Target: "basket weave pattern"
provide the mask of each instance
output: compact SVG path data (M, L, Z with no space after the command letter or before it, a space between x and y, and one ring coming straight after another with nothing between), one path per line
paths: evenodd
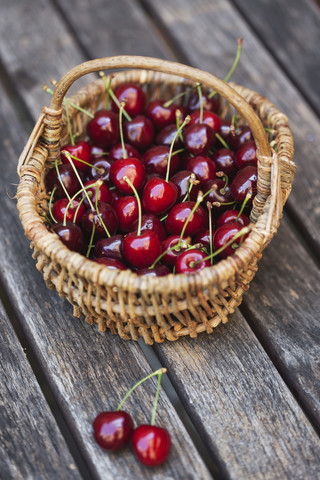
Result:
M220 322L226 323L229 315L240 305L242 298L257 270L257 264L263 250L276 232L281 218L283 206L290 192L295 170L293 160L293 141L286 116L277 110L267 99L248 89L234 85L232 91L222 92L220 83L212 76L201 71L170 62L136 57L113 57L123 66L133 66L157 69L162 72L150 70L133 70L117 73L112 80L113 88L127 80L141 84L148 98L170 98L198 80L206 87L210 87L225 95L222 107L227 110L232 103L249 123L258 147L258 193L255 199L251 215L253 227L248 237L232 256L194 275L169 275L165 277L141 277L130 271L120 271L110 270L66 248L54 234L47 230L42 213L47 210L48 196L44 186L44 176L59 154L60 145L68 142L68 136L61 106L62 98L71 83L85 73L110 66L110 59L87 62L88 68L78 68L75 75L69 72L70 78L63 85L64 78L58 85L50 107L45 107L20 158L18 169L20 180L17 197L21 222L34 250L33 255L48 287L56 289L60 296L67 298L74 307L74 316L84 314L88 323L97 322L100 331L110 330L125 339L137 340L142 336L146 343L161 342L165 339L174 340L186 335L193 337L204 331L210 333ZM94 113L105 104L105 84L100 78L84 88L71 98L72 102ZM68 106L73 130L84 136L88 117L76 109ZM265 134L258 117L266 127L273 130L278 152L271 152ZM239 103L237 94L241 95L249 104ZM171 74L178 72L183 78Z

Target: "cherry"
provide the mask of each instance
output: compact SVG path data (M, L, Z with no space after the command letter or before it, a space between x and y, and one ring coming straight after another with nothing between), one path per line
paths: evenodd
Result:
M106 450L111 451L116 451L123 447L129 440L132 435L134 426L132 418L127 412L119 410L114 412L110 411L102 412L96 417L93 423L94 437L97 443Z
M63 198L64 199L59 199L53 204L52 211L53 216L57 222L63 222L64 220L66 209L67 209L66 217L66 221L73 222L75 216L76 210L77 212L75 224L79 224L85 212L85 208L82 202L78 210L76 209L79 205L79 201L75 199L73 200L71 205L69 207L69 199Z
M125 150L125 158L129 158L133 157L139 159L140 159L140 154L138 150L131 145L127 143L124 143L124 150L121 143L118 143L112 147L109 153L109 158L112 162L116 160L118 160L124 158L124 152Z
M52 231L57 234L59 238L66 247L73 251L82 252L84 247L84 243L82 231L80 227L73 223L67 221L65 225L60 222L52 225Z
M158 145L151 148L144 153L142 157L142 161L148 173L155 173L159 176L165 176L167 171L168 159L170 149L169 146L162 145ZM174 154L171 158L169 175L173 175L177 171L179 167L180 159L178 154Z
M145 101L145 95L142 89L137 85L133 83L125 83L120 85L115 89L114 94L120 103L126 99L125 111L131 116L133 117L142 113L144 109ZM117 104L112 100L112 109L115 113L119 111Z
M203 108L206 110L214 112L218 112L219 108L219 100L217 96L210 97L205 93L204 93L202 89L202 98ZM194 92L190 97L188 103L188 111L193 112L200 109L200 100L198 92Z
M176 273L184 273L189 274L198 272L207 267L211 265L210 261L205 259L207 257L206 253L205 253L198 249L191 249L183 252L179 255L175 264L175 269Z
M231 242L233 237L244 228L239 222L230 222L219 227L216 231L213 240L214 248L216 251L221 249L219 255L222 259L234 254L235 249L239 247L240 242L247 237L247 233L241 237L237 239L228 246L226 244Z
M120 191L127 194L131 194L132 190L129 184L125 181L124 176L128 177L136 189L139 190L143 186L145 179L145 168L141 161L136 158L132 157L130 158L117 160L111 165L110 172L110 179L116 187Z
M230 121L226 119L219 119L221 120L221 124L219 130L219 134L224 140L228 140L229 139L229 135L231 135L231 132L232 126Z
M111 191L107 185L102 181L100 182L96 180L88 180L84 185L84 187L88 187L91 185L95 185L90 188L86 188L87 196L83 190L81 193L81 197L84 197L84 203L87 208L91 206L88 200L87 195L88 195L94 204L98 195L98 200L107 203L111 203L112 199ZM97 182L99 184L97 187ZM98 189L98 194L96 193Z
M257 191L257 168L253 166L247 166L238 171L232 182L231 187L231 192L233 197L237 202L242 203L245 199L247 194L249 193L252 195L252 199L247 203L250 205Z
M124 134L126 141L133 145L136 149L145 150L149 147L153 140L154 136L154 128L152 122L146 117L142 115L138 115L132 120L124 124Z
M212 159L216 166L217 171L222 171L227 174L229 178L232 178L235 174L237 172L237 168L235 160L235 155L234 151L224 148L222 148L218 150L213 154Z
M143 190L142 197L142 204L144 211L148 213L152 213L160 215L167 211L167 210L173 206L177 199L178 193L178 187L171 181L166 181L158 177L159 178L155 177L148 180Z
M166 232L164 226L156 215L148 213L149 214L143 214L141 218L141 232L143 233L147 231L153 231L158 237L162 242L166 236ZM138 220L136 220L132 226L131 232L132 231L136 231L138 228Z
M155 139L155 143L159 145L166 145L170 146L178 130L176 124L172 124L165 127L157 134ZM174 146L177 149L182 147L182 143L180 137L178 136L175 141Z
M239 148L236 154L235 161L238 168L241 169L249 165L257 166L257 158L256 154L257 150L256 146L255 141L248 141Z
M124 262L124 257L123 259L122 251L123 235L117 234L119 235L114 235L109 238L102 238L97 241L95 245L95 253L98 258L103 257L112 258Z
M153 268L145 268L139 269L136 271L137 275L142 276L163 276L167 275L171 273L170 269L167 266L163 265L157 265Z
M244 127L239 127L234 134L231 132L228 137L228 143L231 149L236 150L238 150L241 146L247 142L252 140L253 139L251 131L249 127L247 126L242 126Z
M125 265L125 264L118 260L113 258L102 257L92 260L95 261L97 263L102 264L109 268L109 269L118 270L127 270L127 268Z
M70 164L69 159L61 152L65 151L69 152L73 156L87 163L91 163L90 146L87 142L83 141L79 141L75 145L69 144L64 146L60 148L61 154L61 161L65 164ZM72 162L78 171L82 171L84 172L88 170L89 166L82 162L72 158Z
M191 201L196 201L198 195L199 189L199 183L200 183L195 174L194 175L194 179L191 181L192 172L187 170L181 170L171 177L171 181L177 185L178 189L178 196L177 201L179 203L188 198L188 192L190 188L190 181L192 185L189 196Z
M55 192L55 196L59 198L67 196L61 184L61 180L68 194L72 197L81 187L79 181L76 175L73 170L72 166L70 165L58 165L59 177L57 173L56 168L51 169L47 174L45 180L47 191L52 191L54 187L58 187ZM79 172L80 179L83 173Z
M95 228L94 234L95 238L99 238L107 236L111 236L116 233L119 223L115 211L112 206L103 202L98 202L99 215L96 209L92 210L87 210L82 219L82 225L86 232L90 234L92 233L93 228ZM106 232L104 225L107 229L109 235Z
M204 193L207 193L208 191L213 189L213 191L209 193L207 197L206 196L207 201L212 202L210 203L216 202L220 203L219 212L221 212L220 208L221 209L229 208L229 205L223 205L233 203L234 199L231 193L231 187L221 178L216 178L216 179L208 181L204 188Z
M210 233L209 229L204 229L206 230L203 230L196 235L194 239L194 244L198 244L198 243L202 244L205 248L209 249L210 247Z
M169 454L171 446L171 440L170 435L166 429L152 425L140 425L134 430L131 441L133 450L139 461L146 466L153 467L160 465L166 460Z
M90 147L90 152L91 162L95 161L98 158L105 157L106 153L103 147L97 145L91 144Z
M136 198L133 196L123 196L114 201L113 205L119 221L119 227L122 232L129 232L132 225L138 218L138 204Z
M213 129L209 126L205 124L188 125L184 130L183 137L185 146L190 153L197 155L206 154L210 150L213 145L215 141L215 134Z
M248 225L249 224L249 220L247 216L234 209L229 209L225 211L218 217L217 222L217 226L221 226L227 223L236 222L237 222L243 227Z
M152 231L148 230L143 233L139 234L139 232L131 232L124 238L123 243L123 254L125 258L133 267L140 268L145 268L151 266L161 253L161 242L157 234Z
M176 204L169 212L166 221L166 229L169 234L181 234L183 228L185 223L192 211L196 203L188 201ZM184 234L193 236L197 234L206 225L207 219L207 215L204 209L199 205L191 216L185 230Z
M162 257L161 261L165 264L170 267L174 267L177 259L181 252L186 250L186 247L180 246L178 250L172 249L172 248L180 242L180 235L171 235L163 240L162 245L162 251L167 253ZM186 238L182 238L183 243L186 243L187 239Z
M176 109L181 111L181 107L176 105L172 102L169 106L165 106L166 101L157 99L152 101L148 105L146 109L146 115L153 123L159 130L170 124L174 124L176 117ZM184 117L184 108L182 107L183 111L181 112L181 116Z
M195 173L197 177L200 181L200 185L202 185L209 181L214 179L216 174L216 167L212 160L209 157L201 155L196 155L187 162L186 169Z
M119 140L120 136L119 129L119 124L118 115L110 111L106 110L100 110L95 113L93 120L92 118L87 125L87 132L92 141L99 146L104 147L109 147L116 144Z
M190 125L202 124L206 124L210 126L214 131L215 132L219 132L219 130L221 126L221 121L219 116L212 112L204 110L202 113L202 121L200 121L201 119L201 112L199 111L194 112L191 116Z
M103 182L107 182L109 179L111 164L110 160L106 157L97 157L96 159L92 161L92 166L89 171L88 174L89 179L97 180L101 179Z

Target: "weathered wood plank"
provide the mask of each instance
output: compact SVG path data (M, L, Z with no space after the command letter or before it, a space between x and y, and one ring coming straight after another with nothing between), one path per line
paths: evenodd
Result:
M159 2L155 0L144 0L144 2L182 52L187 62L217 75L223 78L232 64L236 48L237 37L242 36L245 42L241 59L232 79L237 83L242 84L257 91L271 100L288 116L295 140L295 159L299 171L304 173L297 175L289 201L290 208L312 240L319 256L320 252L320 211L317 200L320 183L318 161L320 153L320 125L319 120L290 81L240 16L228 2L223 0L178 0L174 2L167 0Z
M272 0L231 0L236 6L261 39L300 89L313 107L320 115L320 60L317 50L320 40L320 8L313 0L305 0L293 1L287 0L279 2Z
M8 480L17 480L29 478L38 478L52 480L53 478L80 479L81 475L57 426L19 342L5 313L2 304L0 303L0 406L1 416L0 443L0 462L1 478Z

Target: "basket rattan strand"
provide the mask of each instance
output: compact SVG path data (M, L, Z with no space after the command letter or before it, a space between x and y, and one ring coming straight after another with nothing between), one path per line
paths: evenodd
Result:
M17 196L20 218L26 235L30 239L34 257L48 287L56 289L60 296L67 298L74 307L74 315L78 317L83 314L90 325L96 321L101 332L107 329L125 339L138 340L141 336L148 345L166 339L173 341L183 336L195 337L201 332L211 333L218 324L227 322L229 316L239 305L257 269L257 264L263 250L276 232L282 215L283 206L290 192L295 170L293 160L293 141L287 118L265 98L250 90L236 85L230 86L209 73L177 63L143 57L121 56L89 61L74 68L58 83L49 108L44 108L20 157L18 167L20 179ZM258 150L258 193L255 198L251 215L252 229L248 237L232 256L194 275L169 275L165 277L141 277L130 271L118 271L110 270L67 249L47 227L42 212L47 209L48 197L44 185L44 175L59 155L59 146L67 142L68 137L61 105L66 93L73 82L85 74L100 70L133 68L116 73L112 83L113 87L125 81L133 81L142 85L148 98L170 98L191 84L199 81L205 88L213 89L219 93L226 108L234 107L251 128ZM71 101L93 112L102 107L105 100L105 85L102 79L98 79L74 95ZM84 135L88 118L76 109L68 107L74 131ZM278 153L271 149L264 127L273 130Z

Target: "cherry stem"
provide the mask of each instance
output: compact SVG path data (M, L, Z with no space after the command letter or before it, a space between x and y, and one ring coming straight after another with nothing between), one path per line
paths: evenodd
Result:
M73 223L77 222L76 221L77 216L82 203L83 203L83 202L85 198L84 196L79 202L78 206L77 206L73 220Z
M225 183L222 189L220 189L220 193L223 195L225 192L227 185L228 187L229 180L227 175L223 172L217 172L216 176L222 178L222 179Z
M53 217L52 209L52 205L54 194L57 188L57 186L54 186L54 187L51 193L49 202L48 207L50 216L55 223L58 223L54 216Z
M110 94L111 86L112 76L110 75L106 85L107 89L106 96L106 108L109 109L111 108L110 101Z
M170 170L170 166L171 160L174 144L178 135L180 134L185 125L189 123L190 121L190 116L187 116L181 125L178 129L171 143L169 152L168 157L167 165L167 169L165 181L168 182L169 178Z
M196 88L197 88L197 84L196 86L189 88L188 88L183 92L179 93L162 105L166 108L170 107L171 104L176 100L184 96L189 92L190 92Z
M99 184L96 189L95 202L95 206L98 217L109 239L111 236L103 220L99 211L98 204L98 196L100 185L101 184Z
M94 235L95 231L95 223L93 223L92 230L89 243L88 248L86 254L86 258L88 258L90 254L92 248Z
M139 381L130 389L121 401L118 406L116 410L117 411L119 411L127 399L135 389L139 386L144 382L154 376L162 374L167 372L167 369L165 368L160 368Z
M205 195L200 191L199 191L197 200L189 215L188 216L186 221L183 226L180 236L178 244L179 246L181 242L185 232L187 226L192 217L196 210L202 202L204 198Z
M175 112L176 126L177 130L179 130L180 124L181 111L178 108ZM179 135L180 141L183 142L183 138L182 133L180 130Z
M118 99L115 95L110 85L111 82L109 83L104 73L105 72L99 72L100 77L102 77L106 87L106 89L109 93L110 96L114 102L115 102L119 109L120 109L120 103ZM124 113L124 115L128 121L131 121L132 119L128 113L124 110L123 115Z
M88 166L93 168L99 172L101 174L105 173L104 172L103 170L98 167L95 166L90 163L83 160L71 154L70 153L70 157L75 160Z
M151 425L153 426L155 423L155 419L157 407L160 390L162 374L162 372L159 372L158 376L158 380L156 393L154 402L153 407L152 415L151 420Z
M70 207L73 203L73 202L76 198L79 195L85 190L87 190L97 186L100 185L101 180L99 180L95 183L91 184L87 186L75 193L71 199L70 199L68 204L67 205L64 216L64 224L65 226L67 212ZM77 207L73 221L74 224L79 209L81 204L85 198L84 196L79 203L78 207Z
M65 98L63 100L64 105L69 105L74 108L80 111L90 117L91 119L94 118L94 115L90 112L86 110L78 105L72 102ZM54 91L51 89L45 84L43 84L43 90L52 95L53 95Z
M212 229L212 206L210 202L207 202L207 206L209 215L209 236L210 250L210 254L212 257L213 253L213 248ZM210 262L211 260L211 265L213 262L213 258L211 257Z
M58 159L56 159L55 162L55 166L58 178L63 189L65 194L69 201L70 201L70 197L62 180L58 167Z
M238 221L248 201L251 199L252 195L251 193L247 193L245 198L243 202L240 210L236 218L236 221Z
M233 64L230 69L226 76L224 77L224 81L227 82L228 82L234 71L239 61L243 43L243 39L240 37L239 39L238 37L237 50L236 55ZM209 95L209 98L212 98L216 93L216 91L212 91Z
M158 262L169 252L174 250L178 250L182 247L183 248L185 248L184 242L186 241L182 240L181 242L179 238L179 241L173 246L169 248L160 254L159 256L149 268L149 269L153 269Z
M160 221L164 221L168 216L168 214L164 215L160 220Z
M188 180L187 185L188 185L187 192L185 196L182 201L182 203L186 201L186 200L190 201L190 195L192 188L194 184L194 181L196 178L195 174L192 172Z
M123 154L123 158L126 159L127 159L127 153L125 148L123 135L122 120L124 109L126 102L127 101L123 101L120 103L119 118L119 126L121 143Z
M229 145L227 143L221 136L219 133L215 133L216 138L220 141L220 142L226 149L230 149Z
M185 148L180 148L182 149L175 150L172 154L173 157L175 155L181 153L185 151Z
M71 156L69 152L65 150L64 150L60 153L62 153L66 156L70 163L76 175L81 187L85 194L87 198L89 204L92 210L94 210L94 207L84 185L74 164L72 160ZM70 197L68 196L69 201L70 201Z
M199 123L202 124L203 122L203 97L200 83L197 84L197 89L199 97L200 110L200 114Z
M137 235L139 236L141 235L141 231L142 215L141 202L138 194L136 189L130 180L127 176L124 176L123 178L129 185L133 191L137 201L138 207L138 224Z

